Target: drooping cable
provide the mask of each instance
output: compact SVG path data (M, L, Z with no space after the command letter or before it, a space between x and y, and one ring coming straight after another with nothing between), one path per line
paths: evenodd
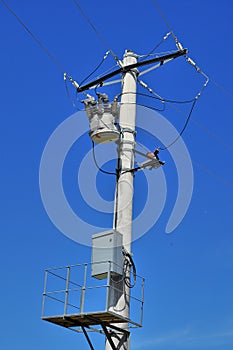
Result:
M161 97L157 94L153 92L153 95L146 94L138 92L123 92L125 93L121 93L116 96L115 99L118 100L122 95L127 94L135 94L139 96L147 97L149 98L158 100L174 104L186 104L191 103L193 102L195 98L188 100L174 100L162 97Z
M159 147L160 150L166 150L176 143L178 140L182 135L187 127L193 111L195 105L197 101L197 99L194 100L189 113L184 125L182 129L179 133L177 137L168 145L164 147Z
M67 96L70 102L73 107L74 108L79 111L81 111L81 109L77 107L77 106L72 98L71 93L70 95L69 89L67 84L67 80L65 78L64 80L65 84L65 88Z
M121 66L121 63L119 59L115 53L110 49L108 44L104 38L99 32L93 23L88 16L84 11L77 0L73 0L74 3L81 13L86 20L92 28L100 40L111 54L120 66Z
M206 87L209 81L209 79L207 75L201 71L199 67L195 64L195 62L188 57L186 57L187 62L193 66L195 68L197 72L202 74L205 78L206 79L202 87L194 99L190 100L191 103L192 101L192 105L184 125L179 134L175 139L174 141L173 141L168 145L162 148L158 148L161 150L166 150L176 143L178 140L182 135L187 127L193 111L195 105L197 101L201 95L203 91ZM148 85L143 82L139 80L138 81L142 87L143 87L155 96L160 98L160 96L159 95L154 93L152 89L148 87Z
M32 38L41 48L53 62L62 73L66 72L65 71L63 67L60 63L51 53L47 48L32 32L28 27L22 20L14 11L5 0L1 0L2 2L5 6L17 20L20 24L28 33Z
M136 284L137 275L136 271L136 267L131 254L123 247L123 254L124 258L123 271L124 281L128 288L133 288ZM133 282L131 282L131 267L133 270Z
M85 78L81 81L79 85L80 85L80 86L90 78L102 65L108 56L108 54L111 52L109 51L108 50L100 62L92 72Z
M143 55L143 60L147 59L147 58L153 54L158 47L162 45L165 40L170 36L171 32L168 32L160 41L158 44L156 44L150 52L144 56Z
M109 175L113 175L117 176L117 173L115 172L110 172L103 169L98 165L95 154L95 145L93 141L92 142L92 149L93 159L95 164L99 171L105 174Z

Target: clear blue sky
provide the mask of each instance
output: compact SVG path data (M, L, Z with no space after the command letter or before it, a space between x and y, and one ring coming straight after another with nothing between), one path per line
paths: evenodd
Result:
M190 55L212 80L197 104L183 139L190 153L194 169L194 189L191 204L183 221L171 235L165 234L165 228L176 197L177 185L176 170L169 153L164 152L162 158L167 162L164 171L167 180L168 192L165 208L156 225L132 246L139 275L146 277L145 307L143 328L132 333L132 349L157 350L169 349L230 350L233 346L233 248L232 223L233 167L232 163L233 97L232 79L233 75L232 56L233 52L232 19L233 4L231 0L215 2L209 0L203 1L165 0L159 2L168 22L183 45L189 49ZM66 95L62 74L0 1L1 65L1 231L1 297L0 346L4 350L23 349L46 350L51 349L62 350L66 347L89 349L82 336L40 321L44 268L90 261L91 249L76 243L66 237L52 224L45 211L40 197L39 184L39 166L42 153L48 138L58 125L75 112ZM71 76L80 81L94 69L106 52L106 48L80 13L71 0L45 1L9 0L9 4L33 32L53 54ZM141 55L148 53L168 31L152 0L105 1L95 2L79 0L81 5L113 51L121 58L126 48ZM193 98L204 80L194 72L186 76L186 64L183 60L163 66L163 71L150 73L144 79L156 92L164 97L182 99ZM69 160L64 177L69 200L74 206L79 200L76 181L76 162L83 150L76 147L69 156ZM106 178L101 174L98 182L102 195L107 199L112 198L114 182L107 182L109 192L104 189ZM179 131L185 119L185 115L178 120L171 111L173 124ZM102 71L116 64L110 56ZM136 195L139 203L141 187L139 180L136 184ZM164 48L175 48L171 37ZM107 91L110 95L115 93L115 87ZM139 204L135 204L135 211L140 210ZM111 216L106 216L106 220L111 223ZM153 101L148 101L149 106L153 106ZM164 51L162 45L158 51ZM158 146L151 143L150 147Z

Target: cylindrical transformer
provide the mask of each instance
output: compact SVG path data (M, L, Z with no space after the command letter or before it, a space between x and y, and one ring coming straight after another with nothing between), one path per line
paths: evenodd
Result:
M98 102L90 98L84 101L85 105L86 112L88 117L90 126L90 130L89 134L93 142L98 143L106 143L115 142L119 139L120 135L117 125L117 120L119 116L119 107L116 101L109 103L107 96L104 94L99 94Z

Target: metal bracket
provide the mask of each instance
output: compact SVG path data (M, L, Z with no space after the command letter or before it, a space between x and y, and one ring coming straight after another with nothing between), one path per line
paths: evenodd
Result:
M133 145L133 146L137 143L134 141L128 140L124 140L124 146L126 144Z
M161 66L165 61L179 57L187 54L189 50L185 49L184 48L181 52L181 50L176 51L176 52L146 60L142 61L132 64L119 68L112 72L107 74L104 76L84 85L77 88L77 93L82 92L89 89L94 86L100 84L106 80L107 80L119 74L127 72L135 68L137 68L145 65L152 64L158 62L159 62Z
M112 331L110 333L108 330L105 324L102 323L100 324L107 339L110 345L113 350L117 350L119 348L115 346L115 345L112 338L113 335L116 336L116 333ZM129 331L125 330L113 325L109 325L109 327L123 334L123 335L122 339L119 339L119 345L120 343L121 342L127 340L128 337L130 333ZM80 326L91 350L95 350L93 345L87 332L85 328L81 323Z
M110 325L110 327L118 331L119 332L123 333L123 337L119 339L117 336L117 338L119 342L117 348L115 345L112 339L113 334L115 337L117 333L113 332L110 333L107 328L104 324L101 324L101 326L110 345L113 350L118 350L120 348L119 345L123 345L121 343L126 341L129 336L130 333L126 330Z
M126 132L131 133L135 136L136 135L136 131L130 128L121 128L120 132L121 130L121 134L122 133Z
M121 147L122 151L125 151L134 152L134 149L130 148L125 148Z
M108 341L110 345L113 350L117 350L117 349L113 341L110 333L107 329L107 327L103 324L101 324L103 330Z
M95 350L93 345L91 341L89 336L88 335L87 330L86 332L85 326L80 323L78 326L82 329L83 334L84 334L89 346L91 350ZM70 317L65 316L64 318L70 320L72 323L72 319L70 319ZM75 327L76 325L77 327L77 323L75 322L73 322ZM87 328L89 328L88 326Z
M94 350L94 348L89 337L87 332L84 326L82 325L80 326L84 334L89 345L91 350Z

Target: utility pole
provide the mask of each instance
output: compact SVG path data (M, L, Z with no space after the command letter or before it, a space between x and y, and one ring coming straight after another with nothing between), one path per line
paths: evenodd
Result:
M86 94L88 98L84 100L86 112L89 120L90 128L89 134L93 142L93 156L94 154L94 142L99 143L116 142L118 147L118 158L117 177L115 194L113 228L109 231L98 233L92 236L92 251L91 276L99 280L106 279L108 283L97 288L106 288L105 307L87 312L85 295L87 289L95 292L96 284L89 287L88 274L88 264L83 264L83 275L80 281L70 281L70 270L76 267L76 265L59 268L62 272L60 276L57 268L55 274L51 268L46 270L43 296L42 319L69 329L81 328L91 350L95 350L86 328L106 335L105 350L130 350L130 335L129 328L130 324L138 327L142 327L142 318L144 281L141 277L142 282L141 286L142 294L138 299L130 289L134 287L136 280L136 272L131 252L132 234L132 220L134 185L134 173L139 169L143 169L148 166L156 168L164 164L155 157L142 153L135 150L136 100L137 77L161 66L176 58L187 54L186 48L175 52L141 61L137 61L138 55L127 49L122 62L118 61L119 66L116 70L85 84L81 86L69 76L65 76L76 88L77 94L95 87L113 84L120 81L104 82L117 75L122 74L122 92L110 103L106 94L96 93L98 101L93 97ZM64 303L64 314L46 315L45 308L47 301L57 291L47 291L47 281L51 276L65 281L65 296L64 301L53 298ZM130 304L131 299L137 300L141 310L140 315L140 320L133 319ZM134 152L136 152L149 159L138 168L134 167ZM73 291L72 285L77 293L77 286L82 287L78 290L81 295L76 305L69 303L69 297ZM154 64L156 65L142 72L138 72L138 68ZM131 269L133 270L134 283L130 283ZM121 95L120 113L118 107L118 99ZM119 128L115 126L119 115ZM68 277L64 278L64 268ZM76 309L70 311L71 307Z
M120 112L119 122L121 133L121 137L119 142L118 157L118 174L116 186L115 197L114 229L115 229L123 235L123 248L131 255L132 229L132 219L133 195L134 189L133 185L134 177L134 173L130 170L134 168L135 129L136 113L136 97L137 75L137 69L135 68L123 73L122 82L122 90ZM114 289L112 289L111 303L116 310L120 310L121 315L129 319L129 310L130 288L124 285L124 280L121 285L122 293L116 293ZM133 64L137 62L137 55L128 50L125 53L123 61L123 67ZM116 340L117 349L128 350L130 349L130 345L129 332L128 336L122 335L122 341ZM112 350L112 348L108 341L106 343L106 350ZM111 281L114 288L115 282L119 289L119 281ZM125 323L118 326L123 329L127 326Z

